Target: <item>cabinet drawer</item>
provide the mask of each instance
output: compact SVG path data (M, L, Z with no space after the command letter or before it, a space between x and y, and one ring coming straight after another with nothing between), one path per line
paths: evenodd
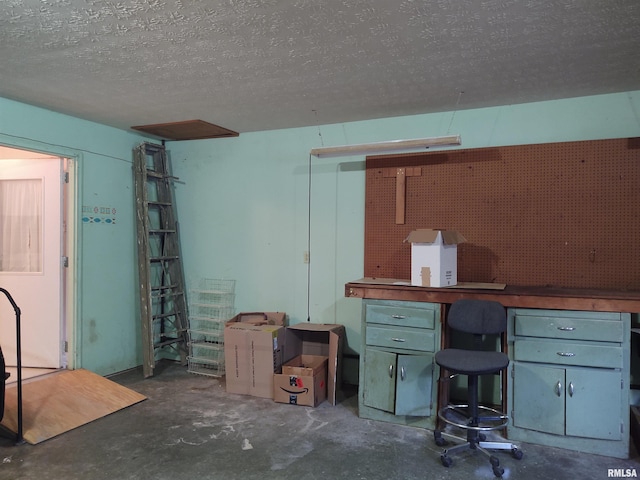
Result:
M588 340L614 342L621 342L623 338L623 322L619 320L595 319L587 319L575 317L532 316L521 315L515 315L514 335L522 336L582 340Z
M400 305L391 305L369 304L366 307L366 319L367 323L415 327L433 329L435 325L436 310L432 309L426 309Z
M553 341L523 340L517 340L514 344L514 360L552 364L613 368L621 368L623 364L623 347L612 346L590 343L584 343Z
M396 349L403 349L430 352L435 351L435 332L425 329L369 325L366 330L366 345L391 348Z

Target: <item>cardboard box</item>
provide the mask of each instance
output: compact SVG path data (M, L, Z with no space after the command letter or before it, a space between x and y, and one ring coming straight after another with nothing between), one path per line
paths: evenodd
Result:
M328 357L311 355L300 355L282 365L282 373L274 375L274 388L273 399L277 402L315 407L324 401L327 397L327 375Z
M460 233L454 230L420 229L411 232L405 240L411 243L411 284L415 286L434 287L452 286L457 284L457 244L467 241Z
M244 312L238 314L226 322L226 326L236 323L245 323L257 326L262 325L275 325L284 326L286 322L286 313L282 312Z
M344 325L328 324L301 323L285 328L284 351L284 362L286 363L301 355L313 355L327 358L327 399L332 405L336 405L341 392L342 378L342 351L345 335Z
M257 313L240 313L226 323L224 333L224 344L226 379L226 389L227 393L243 394L266 398L273 398L273 375L280 372L283 361L283 350L286 316L284 312L259 312Z

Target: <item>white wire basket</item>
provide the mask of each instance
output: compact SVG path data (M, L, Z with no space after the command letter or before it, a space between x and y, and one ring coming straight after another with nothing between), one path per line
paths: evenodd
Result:
M202 358L196 358L188 357L188 372L190 373L219 378L225 376L224 356L221 360L217 360Z
M200 332L206 332L217 335L222 337L225 326L227 319L222 319L206 317L194 316L189 316L189 330Z

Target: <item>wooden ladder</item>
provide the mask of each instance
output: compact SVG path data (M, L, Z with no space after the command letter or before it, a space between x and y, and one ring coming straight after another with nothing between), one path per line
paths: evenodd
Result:
M143 372L145 377L152 377L157 361L163 358L178 359L185 365L187 364L188 338L188 317L184 275L181 257L177 217L175 209L172 182L177 179L171 175L165 146L148 143L143 143L134 149L134 173L137 214L137 235L140 300L140 314L143 348Z

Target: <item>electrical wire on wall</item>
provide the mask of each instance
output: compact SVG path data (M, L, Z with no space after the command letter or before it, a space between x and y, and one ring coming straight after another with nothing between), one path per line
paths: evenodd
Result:
M311 279L311 256L310 252L311 240L311 196L312 174L312 156L310 152L308 162L308 204L307 247L306 260L307 258L307 322L310 322L310 301ZM320 127L317 122L317 110L311 110L314 114L318 131L318 135L320 138L320 143L323 148L324 146L323 138Z
M309 154L308 169L308 204L307 247L307 316L307 322L310 322L310 297L311 275L311 257L310 253L311 237L311 169L312 165L311 161L313 155Z

